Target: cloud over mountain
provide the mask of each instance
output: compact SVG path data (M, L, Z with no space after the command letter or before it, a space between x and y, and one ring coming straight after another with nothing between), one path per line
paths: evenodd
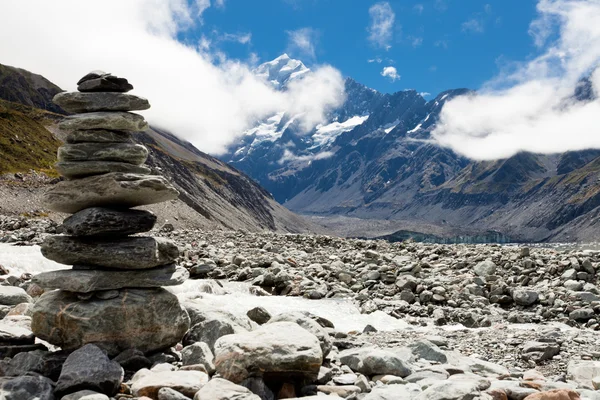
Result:
M105 0L101 4L78 0L20 0L4 4L0 19L0 35L11 40L0 41L1 62L39 72L65 89L73 90L78 79L91 70L101 69L128 78L135 87L135 93L150 99L152 106L145 114L152 124L171 130L189 140L204 151L219 153L253 122L284 108L301 115L302 124L308 129L318 123L328 110L344 102L343 81L340 72L329 66L317 67L311 77L291 85L285 93L278 91L252 73L251 66L239 61L227 59L222 53L211 49L209 40L202 43L190 43L184 40L186 30L202 22L203 15L210 6L224 7L224 1L198 0L191 5L185 0Z

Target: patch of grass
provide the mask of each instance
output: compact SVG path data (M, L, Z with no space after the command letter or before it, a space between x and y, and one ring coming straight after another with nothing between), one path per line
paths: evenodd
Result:
M45 173L50 176L59 176L54 168L57 150L61 143L45 126L58 117L54 114L18 104L0 100L0 174L6 173L27 172L32 169Z

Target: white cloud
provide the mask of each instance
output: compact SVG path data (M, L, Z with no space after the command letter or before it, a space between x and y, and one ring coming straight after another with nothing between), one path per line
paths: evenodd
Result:
M413 8L414 12L420 15L423 13L424 9L424 5L422 4L416 4Z
M368 63L382 63L383 60L380 58L376 58L374 59L370 59L369 58Z
M484 21L480 18L476 18L476 17L468 20L464 22L461 26L463 32L478 33L483 33L485 30Z
M74 90L76 81L89 71L100 69L128 78L135 88L134 93L148 98L153 108L143 113L153 125L167 129L191 142L204 151L215 153L221 152L256 120L283 110L299 116L304 127L308 129L320 122L331 108L340 105L344 100L343 79L339 71L327 66L317 67L313 75L293 85L284 93L276 91L267 83L253 75L250 66L245 63L228 59L221 53L209 52L210 44L207 39L191 44L185 44L177 40L194 22L194 14L200 9L196 3L191 8L186 0L104 0L101 7L94 2L76 0L18 0L4 3L0 15L0 36L13 39L0 41L0 51L3 63L20 67L43 75L66 90Z
M393 82L397 80L401 79L401 77L398 73L396 68L392 66L386 66L388 67L384 67L381 73L382 76L387 77Z
M448 8L448 6L446 0L435 0L434 5L434 7L437 11L441 12L445 12Z
M414 48L420 47L423 43L423 38L421 37L409 37L411 44Z
M393 33L395 18L395 14L388 2L379 2L369 8L370 21L371 21L370 25L368 29L369 35L369 39L373 45L383 48L387 50L391 47L390 43L393 37Z
M282 165L282 164L290 162L297 162L309 164L316 160L320 160L325 159L332 157L334 153L330 151L326 151L315 154L302 155L300 156L295 154L291 151L285 148L283 156L278 160L278 164Z
M301 56L308 57L312 59L316 59L316 45L319 35L318 31L310 27L307 27L292 31L285 31L288 35L288 53Z
M574 101L572 96L580 78L593 72L592 79L596 93L600 93L600 24L600 0L540 0L537 5L539 16L532 24L534 38L538 44L546 43L552 32L558 32L558 39L546 45L541 55L527 62L512 64L510 68L486 84L479 93L456 98L448 102L442 110L438 126L432 134L439 143L473 159L493 159L509 157L521 151L540 153L554 153L600 147L600 99L584 103ZM541 40L538 32L544 32Z
M237 42L241 44L248 44L250 43L252 38L252 34L250 33L234 33L236 34L229 33L225 33L219 38L223 41L230 41Z

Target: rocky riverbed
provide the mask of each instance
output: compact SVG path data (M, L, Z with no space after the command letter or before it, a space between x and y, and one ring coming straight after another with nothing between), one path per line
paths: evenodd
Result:
M526 399L600 399L600 344L598 340L600 301L597 272L600 267L600 252L592 250L483 245L433 245L345 239L326 236L191 230L174 230L168 224L150 233L175 241L182 252L177 265L188 269L191 279L172 288L192 320L190 331L176 347L148 354L132 351L110 358L90 344L69 355L29 335L29 313L41 290L30 275L64 266L36 258L36 247L46 236L62 233L63 228L48 219L0 216L1 311L2 355L0 386L6 399L63 399L151 398L156 399L267 399L315 396L356 399ZM14 353L19 346L31 346L25 351Z

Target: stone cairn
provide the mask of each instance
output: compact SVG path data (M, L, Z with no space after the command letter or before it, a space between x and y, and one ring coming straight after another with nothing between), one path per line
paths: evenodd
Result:
M129 112L148 109L150 105L146 99L125 93L133 89L126 79L95 70L78 81L78 92L59 93L53 101L72 115L67 117L58 126L66 134L66 144L58 149L57 169L65 178L45 194L45 203L50 210L73 214L62 223L63 235L48 237L41 246L44 257L62 264L73 265L73 269L47 272L34 276L34 282L45 289L56 289L43 294L33 308L32 330L37 337L66 350L75 350L89 343L96 344L113 356L131 348L148 353L169 347L179 342L189 328L189 317L174 295L161 287L181 284L189 277L186 270L173 264L179 255L178 247L168 240L145 236L129 236L151 230L156 222L156 216L148 211L129 209L133 207L176 199L180 193L163 177L150 175L151 170L143 165L149 154L144 146L134 143L131 132L147 130L148 125L142 116Z

